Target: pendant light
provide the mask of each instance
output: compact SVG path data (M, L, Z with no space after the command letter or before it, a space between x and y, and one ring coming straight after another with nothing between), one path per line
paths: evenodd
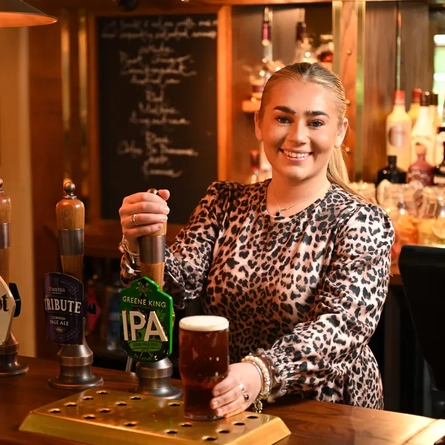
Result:
M51 24L57 21L55 17L48 16L39 10L20 0L0 0L0 28L5 27L21 27L42 25Z

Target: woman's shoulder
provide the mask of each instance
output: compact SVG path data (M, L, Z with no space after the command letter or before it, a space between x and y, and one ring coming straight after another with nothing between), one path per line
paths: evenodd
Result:
M366 200L360 196L353 193L337 185L333 184L328 195L327 203L330 208L334 210L337 218L343 218L347 219L356 214L358 218L375 219L382 221L386 221L390 222L390 219L387 213L379 206Z
M392 231L392 224L389 216L381 207L366 200L358 195L352 193L337 185L332 185L328 198L328 206L334 211L336 220L346 222L350 221L356 223L360 223L374 225L374 224L384 228L387 230Z

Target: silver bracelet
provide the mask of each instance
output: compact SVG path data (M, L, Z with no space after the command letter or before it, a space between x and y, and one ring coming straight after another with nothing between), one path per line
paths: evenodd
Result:
M128 245L128 241L123 234L121 242L119 244L119 250L123 253L127 255L130 262L134 264L138 262L139 257L139 253L138 253L131 251Z

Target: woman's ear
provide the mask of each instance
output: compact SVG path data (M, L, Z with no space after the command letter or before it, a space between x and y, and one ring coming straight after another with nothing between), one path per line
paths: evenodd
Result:
M263 140L260 122L259 112L258 111L254 113L255 130L255 134L258 141L262 142Z
M334 146L335 148L339 148L342 146L347 130L349 126L348 118L344 118L343 122L341 126L341 127L337 133L335 140Z

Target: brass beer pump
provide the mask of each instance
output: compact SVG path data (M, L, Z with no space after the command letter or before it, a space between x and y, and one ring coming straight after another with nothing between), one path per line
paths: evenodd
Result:
M0 178L0 276L3 280L2 286L9 287L10 253L10 228L12 217L10 197L4 194L3 187L3 180ZM0 339L0 377L21 375L27 372L29 368L25 365L19 363L17 359L19 348L19 343L16 339L11 330L7 334L6 341L2 344ZM20 312L16 309L12 316L18 316Z
M170 399L179 399L182 395L182 390L171 385L171 378L173 371L173 367L170 358L166 357L161 360L147 363L143 362L137 362L135 368L135 372L138 378L138 386L134 391L147 395ZM141 273L143 277L148 277L158 284L161 290L163 289L165 260L165 240L167 229L167 223L164 223L162 229L150 235L138 238ZM157 189L149 189L147 192L157 194Z
M83 203L75 195L75 185L71 182L65 182L64 187L65 194L56 206L56 217L57 221L60 257L63 273L82 281L83 258L84 252L84 237L85 211ZM60 366L60 375L49 380L49 385L56 388L80 390L100 385L104 382L102 377L92 374L91 367L93 360L93 353L86 341L84 332L82 344L76 344L62 345L57 355ZM83 322L85 328L85 319Z

